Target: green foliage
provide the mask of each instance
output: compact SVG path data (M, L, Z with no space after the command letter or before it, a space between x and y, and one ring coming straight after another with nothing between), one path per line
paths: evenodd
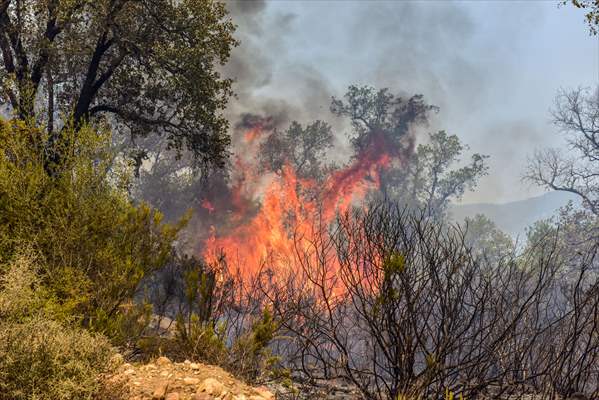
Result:
M497 260L504 256L508 255L515 249L515 245L512 239L505 233L498 228L494 222L484 215L478 214L473 217L465 219L466 232L465 239L467 245L471 247L475 255L481 255L492 259Z
M177 319L176 331L173 344L174 348L167 352L176 359L192 359L214 364L222 365L226 359L227 355L227 351L225 341L226 325L209 323L200 319L196 314L192 314L187 323L181 314Z
M51 301L40 282L31 259L25 256L20 256L8 266L0 281L0 400L19 400L23 399L48 400L91 399L104 390L102 376L112 371L117 366L113 358L114 352L107 339L70 325L67 321L56 321L52 312Z
M152 321L152 305L147 302L137 303L131 300L120 305L116 313L110 315L101 309L96 310L96 314L92 321L93 325L89 327L93 330L102 332L106 336L110 338L112 343L121 348L126 349L134 347L138 345L138 341L145 335Z
M384 132L396 145L400 145L402 138L407 135L412 127L426 123L431 112L438 111L437 107L425 103L422 95L415 95L408 99L394 95L386 88L377 90L371 86L361 86L351 85L344 96L345 100L333 98L330 111L337 116L344 116L349 118L353 128L351 139L354 147L358 152L370 143L369 137L374 133Z
M450 199L460 199L467 190L474 190L479 178L487 174L489 168L484 161L489 157L476 153L472 155L470 163L460 168L453 167L461 161L462 152L468 148L463 144L456 135L448 135L444 130L429 135L429 143L418 145L416 152L410 160L410 166L403 177L401 170L397 177L406 184L399 190L398 196L408 196L407 203L426 207L431 210L444 211Z
M57 322L40 317L34 317L26 322L3 324L0 330L0 399L5 400L35 399L44 400L90 399L102 389L102 383L99 379L101 374L111 371L112 350L107 339L93 335L84 330L66 327Z
M475 153L466 165L458 167L462 160L463 152L469 148L462 143L456 135L450 135L443 131L430 134L429 141L418 145L414 152L414 129L418 127L426 127L431 113L439 111L437 107L427 104L421 94L407 98L393 95L387 88L377 90L370 86L353 86L349 87L344 100L334 98L330 110L336 115L349 118L353 129L350 136L356 156L377 141L382 141L394 149L385 149L396 158L387 170L380 171L381 181L381 196L386 199L393 199L411 207L428 209L431 213L442 214L450 200L461 198L466 190L473 190L481 176L487 175L488 167L485 162L488 156Z
M143 204L136 206L130 202L126 189L128 174L116 162L110 148L110 134L85 128L76 133L71 129L64 129L65 156L59 176L49 177L44 168L44 132L17 121L0 121L0 260L6 263L12 260L24 249L29 249L39 262L38 274L43 285L54 300L63 314L79 316L86 325L103 332L101 322L116 316L121 312L120 305L132 297L142 279L163 266L171 255L172 244L184 221L177 225L162 224L162 215Z
M231 94L231 80L222 78L216 67L228 61L231 49L237 44L232 35L235 28L223 3L211 0L156 1L66 0L6 0L0 6L0 48L3 55L0 65L0 105L7 104L18 117L48 126L48 131L52 132L55 115L72 117L77 128L88 122L107 120L121 133L130 133L132 138L153 133L161 134L176 150L188 149L203 161L222 163L228 143L227 124L222 112Z
M264 309L261 317L253 323L250 331L236 339L232 346L229 364L231 370L248 381L254 381L260 378L266 378L265 374L270 374L270 377L276 377L280 378L285 377L285 371L279 368L279 357L273 356L268 346L273 339L278 328L278 324L274 319L272 314L268 309Z
M267 170L278 172L286 165L290 165L298 176L304 178L322 178L327 166L323 162L326 158L326 151L332 147L334 138L330 126L325 122L318 120L304 127L296 121L292 122L287 130L283 131L276 130L269 135L265 141L261 143L259 156L262 167Z
M383 269L386 275L390 275L400 273L404 271L406 266L406 260L404 255L399 253L393 252L385 262L383 266Z

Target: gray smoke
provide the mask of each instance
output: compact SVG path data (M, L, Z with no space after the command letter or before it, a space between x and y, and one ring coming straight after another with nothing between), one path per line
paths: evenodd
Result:
M328 107L333 91L329 86L325 78L318 69L308 63L289 65L289 49L285 42L287 34L292 28L295 20L295 14L286 12L267 13L268 3L262 0L236 0L226 2L234 22L239 26L236 35L241 44L232 53L231 59L225 67L223 73L235 79L234 90L237 97L231 101L227 113L234 126L241 115L252 114L270 118L276 122L276 128L282 128L294 120L306 122L318 119L331 119ZM293 81L293 85L302 89L293 96L289 96L285 93L272 90L274 77L283 70L283 75ZM239 132L233 131L234 135Z
M577 75L567 73L567 57L544 64L534 59L551 59L552 54L569 54L570 40L586 40L586 28L577 15L569 19L568 9L557 10L555 5L544 2L496 2L396 1L344 2L323 0L318 2L232 1L227 4L239 28L237 34L241 42L224 72L236 78L235 89L237 96L228 109L233 124L245 113L274 118L283 128L291 119L306 122L321 118L332 124L341 144L349 127L329 114L330 96L341 97L349 84L369 84L379 87L389 87L392 92L406 96L421 92L427 101L440 107L438 117L432 121L430 130L443 129L458 136L476 152L491 155L491 174L481 182L480 190L468 199L490 201L505 199L524 189L518 180L527 159L543 131L546 140L556 137L555 132L548 132L548 111L556 89L562 86L584 84L580 77L590 69L593 77L597 74L591 66ZM579 27L580 36L566 36L561 43L554 40L566 20ZM551 33L554 41L550 46L547 37ZM538 57L531 56L531 52L538 52ZM548 20L560 25L550 26ZM543 68L535 71L531 65Z

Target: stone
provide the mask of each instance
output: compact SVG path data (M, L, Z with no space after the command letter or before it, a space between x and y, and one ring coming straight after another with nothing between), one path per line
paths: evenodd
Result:
M184 379L183 377L183 383L186 385L196 385L200 383L200 379L196 378L189 377L185 377Z
M258 387L254 388L254 391L261 397L266 400L273 400L275 399L275 395L267 388L263 386Z
M197 393L193 395L192 394L191 400L211 400L212 398L211 396L206 393Z
M171 360L166 357L162 356L158 358L155 363L159 366L164 366L169 365L171 364Z
M205 392L210 395L217 397L221 395L225 389L223 384L217 380L213 378L207 378L198 386L197 393Z
M166 393L168 389L168 385L169 385L168 381L162 381L156 386L153 392L152 397L153 400L163 400L165 397Z
M221 400L234 400L234 396L233 394L229 392L225 392L221 397Z
M180 398L180 396L178 392L173 392L166 395L165 400L179 400Z
M191 369L196 370L200 369L200 365L196 363L190 363L189 366Z

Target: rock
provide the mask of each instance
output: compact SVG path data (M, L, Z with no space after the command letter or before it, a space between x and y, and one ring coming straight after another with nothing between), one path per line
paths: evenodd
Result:
M152 395L152 399L155 400L163 400L165 397L166 393L168 389L168 385L169 385L168 381L163 381L158 384L155 388Z
M158 358L155 363L159 366L164 366L169 365L171 364L171 360L166 357L162 356Z
M273 400L275 399L275 395L267 388L263 386L258 387L254 388L254 391L261 397L266 400Z
M189 366L192 370L196 370L200 369L200 365L196 363L190 363Z
M211 400L212 398L211 396L206 393L197 393L193 395L192 394L191 400Z
M180 398L180 396L178 392L173 392L166 395L165 400L179 400Z
M199 382L200 384L200 379L196 378L189 377L185 377L184 379L183 377L183 383L186 385L197 385Z
M233 396L233 400L247 400L247 397L243 394L240 394Z
M253 395L249 397L248 400L266 400L261 396L257 395Z
M212 395L216 397L221 395L225 389L223 384L217 380L213 378L207 378L200 384L197 390L197 393L205 392L210 395Z

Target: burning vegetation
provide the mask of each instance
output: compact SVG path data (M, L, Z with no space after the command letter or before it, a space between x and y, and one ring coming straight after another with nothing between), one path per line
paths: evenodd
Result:
M330 110L338 116L349 118L353 131L351 138L353 153L343 165L336 165L326 160L332 159L328 153L334 151L334 136L329 125L321 120L304 127L295 121L284 131L273 124L273 118L245 115L237 126L238 143L231 165L231 182L224 197L227 201L215 208L213 200L205 199L202 205L220 223L210 226L210 235L202 245L202 255L208 263L214 265L223 260L246 277L255 276L264 268L274 269L279 277L295 271L293 265L298 243L315 240L316 230L332 225L337 216L372 199L390 196L408 199L411 207L420 207L422 202L441 214L449 199L461 196L465 187L474 186L478 177L485 173L484 156L474 155L472 165L457 171L463 175L449 183L444 175L449 164L455 162L463 149L458 141L456 148L440 149L447 144L454 144L456 137L448 136L443 132L430 136L432 142L419 147L420 161L415 146L415 130L426 125L430 113L436 111L435 107L426 104L420 95L406 99L392 95L386 89L378 91L368 87L351 87L344 100L334 100ZM393 180L406 179L409 175L413 181L413 188L402 188L412 193L392 193ZM426 188L429 193L423 193L425 177L420 174L433 172L439 188ZM427 161L435 171L425 171Z
M333 97L326 114L318 112L319 121L305 122L329 94L327 85L309 72L303 108L259 99L254 89L269 79L268 57L248 58L262 38L263 1L161 0L0 0L0 110L6 118L0 119L0 399L125 399L127 394L103 383L119 363L115 348L131 363L168 355L186 375L200 362L218 364L249 383L269 384L281 399L351 398L372 400L477 399L599 399L599 93L581 89L559 92L552 116L575 156L566 155L563 149L541 151L533 156L524 178L545 188L575 194L582 202L563 207L554 217L531 226L524 241L516 242L482 214L456 223L449 218L448 205L473 189L488 172L487 155L473 153L454 133L433 129L439 109L420 95L394 93L391 89L352 85L341 99ZM574 6L585 9L592 33L597 33L599 2L576 0ZM236 19L246 26L249 45L234 54ZM166 393L173 378L167 371L153 397L177 399L180 394ZM225 384L196 392L195 398L218 394L227 399L243 394L224 393ZM234 91L233 71L239 76L240 103L226 106ZM288 18L277 16L276 29L283 30ZM252 390L261 398L272 398L270 390ZM199 380L185 375L175 387ZM142 371L126 367L126 376Z

